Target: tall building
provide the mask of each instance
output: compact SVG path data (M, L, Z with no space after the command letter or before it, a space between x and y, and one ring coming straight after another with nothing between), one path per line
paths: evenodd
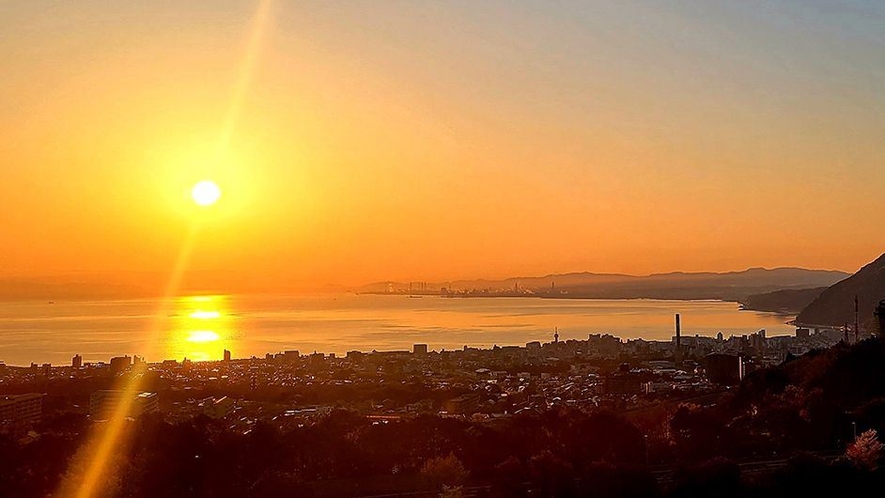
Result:
M231 353L229 350L225 349L223 352L223 361L226 362L230 362L231 360Z
M72 367L76 369L78 369L82 367L82 356L78 354L72 358Z
M413 354L421 354L426 355L428 352L428 345L426 344L414 344L413 347Z

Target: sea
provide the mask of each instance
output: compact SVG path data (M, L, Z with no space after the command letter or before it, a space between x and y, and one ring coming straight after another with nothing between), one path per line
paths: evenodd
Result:
M743 310L735 302L709 301L558 299L522 297L449 298L437 296L412 297L401 295L346 294L296 295L190 295L161 300L31 301L0 302L0 360L8 365L50 364L65 365L78 353L85 362L106 362L115 355L139 355L151 363L168 359L202 361L221 359L226 349L236 358L262 357L266 354L296 349L302 354L317 352L343 354L353 350L372 351L410 350L417 343L427 344L431 351L524 344L531 341L551 341L557 331L561 340L585 339L591 334L611 334L625 339L670 340L674 333L674 314L681 314L683 336L743 335L765 329L769 336L792 334L791 316Z

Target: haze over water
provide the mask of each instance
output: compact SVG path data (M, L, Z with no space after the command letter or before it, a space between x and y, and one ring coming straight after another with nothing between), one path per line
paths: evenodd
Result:
M335 295L295 296L247 295L181 297L170 303L155 344L150 344L156 314L162 303L152 300L87 301L50 303L42 301L0 303L0 360L14 366L32 363L68 364L73 354L81 354L85 361L107 361L112 355L146 355L149 362L167 359L220 360L226 348L238 359L295 348L303 353L321 352L343 354L351 350L406 350L416 343L427 343L431 350L517 345L535 340L550 341L557 326L562 340L586 338L588 334L608 333L627 339L669 340L673 334L673 313L683 314L683 335L748 334L765 328L769 336L791 334L794 329L785 323L788 316L739 310L737 303L713 301L608 300L517 298L453 298L339 294Z

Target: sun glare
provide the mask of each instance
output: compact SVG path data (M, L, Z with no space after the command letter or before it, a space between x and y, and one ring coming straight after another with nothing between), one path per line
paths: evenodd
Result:
M202 330L198 331L192 331L187 338L187 342L200 343L204 343L217 341L220 337L216 332L207 330Z
M197 310L190 314L191 319L192 318L204 320L215 319L220 317L220 313L217 311L209 311Z
M209 206L215 204L221 196L221 190L217 184L210 180L204 180L195 185L192 190L192 197L195 203L201 206Z

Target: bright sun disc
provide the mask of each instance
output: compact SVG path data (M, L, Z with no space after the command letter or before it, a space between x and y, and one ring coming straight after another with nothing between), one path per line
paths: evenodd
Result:
M221 190L217 184L210 180L204 180L195 185L192 190L192 198L199 206L209 206L215 204L221 196Z

